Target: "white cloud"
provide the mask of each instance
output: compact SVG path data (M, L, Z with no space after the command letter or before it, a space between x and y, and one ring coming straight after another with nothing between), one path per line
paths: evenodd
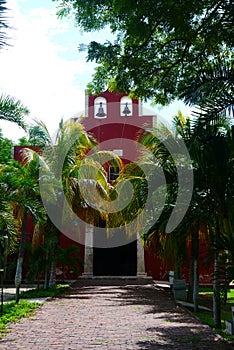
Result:
M55 36L61 35L69 31L69 26L67 22L62 22L57 19L55 9L41 8L36 8L32 10L22 10L15 0L8 1L8 8L11 9L12 18L10 22L14 25L14 29L10 33L12 46L7 49L1 50L0 57L0 91L11 95L21 100L31 111L30 117L44 120L50 130L55 130L61 117L66 118L78 111L84 109L84 94L85 84L89 81L94 65L86 63L84 59L66 59L66 52L70 49L60 40L55 41ZM16 135L9 134L9 128L6 136L18 139L18 130ZM77 83L80 79L81 83Z

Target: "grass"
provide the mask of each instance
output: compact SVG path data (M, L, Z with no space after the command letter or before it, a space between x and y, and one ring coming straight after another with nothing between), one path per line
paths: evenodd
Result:
M37 289L33 289L26 291L21 292L20 294L20 298L26 299L31 298L50 297L55 297L62 293L69 290L69 285L67 284L59 284L55 286L57 287L46 289L45 291L43 288Z
M212 304L213 292L211 288L203 288L199 289L199 304L205 306L209 307L211 310L211 312L205 311L201 311L195 314L198 316L202 322L208 325L212 328L215 328L214 325L212 308ZM217 329L216 330L217 333L227 340L233 340L233 337L226 332L226 329L225 320L227 320L231 321L232 319L231 307L234 306L234 290L231 288L228 292L228 298L227 303L225 306L222 302L221 307L221 312L222 328L221 330Z
M51 288L47 290L42 289L36 290L38 289L33 289L26 291L20 292L20 302L17 304L14 300L3 304L3 313L0 317L0 338L10 331L10 323L14 323L18 321L18 320L22 318L31 316L34 312L37 307L41 305L40 303L27 301L28 298L52 297L55 297L68 290L69 286L68 284L64 285L57 285L55 288Z
M40 305L39 303L31 302L25 300L21 300L17 305L15 301L4 303L3 308L3 313L0 317L0 338L10 331L10 329L9 324L17 322L18 320L22 318L31 316L34 312L36 308Z

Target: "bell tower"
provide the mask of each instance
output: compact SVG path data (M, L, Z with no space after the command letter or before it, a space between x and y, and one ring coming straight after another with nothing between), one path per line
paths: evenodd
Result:
M136 141L138 133L146 129L152 128L155 115L142 115L142 105L140 100L131 98L127 95L113 92L106 91L98 95L92 95L86 96L86 106L85 117L82 121L86 131L94 136L97 140L99 145L99 149L112 151L120 156L124 164L134 161L138 158L136 146ZM84 276L90 277L93 276L145 276L144 249L138 232L133 233L135 238L130 240L127 236L124 228L119 228L112 238L108 237L104 231L102 238L95 234L95 228L87 224L85 235L85 249ZM111 183L118 177L118 173L117 169L109 169L109 175L108 179ZM98 247L97 239L101 239L106 247ZM118 240L121 236L121 246L118 246Z

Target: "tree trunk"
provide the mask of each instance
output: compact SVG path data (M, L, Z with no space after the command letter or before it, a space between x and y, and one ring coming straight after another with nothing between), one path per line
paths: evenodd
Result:
M198 312L198 294L199 296L198 289L198 261L196 257L194 260L194 276L193 293L193 300L194 308L194 312Z
M194 258L192 252L192 246L191 248L191 255L189 271L189 281L188 294L187 298L189 302L192 302L193 300L193 296L194 280Z
M50 288L54 288L56 284L56 262L54 261L51 262L50 272L49 287Z
M46 260L45 273L44 286L44 290L46 290L48 288L49 284L49 271L48 266L49 254L49 250L47 246L46 255Z
M174 278L177 279L182 279L182 260L177 243L178 242L175 242L174 259L175 259L174 262Z
M191 254L190 265L189 280L188 301L194 302L194 306L195 305L198 299L198 284L199 280L198 267L199 247L199 224L197 224L194 228L191 233ZM195 308L196 310L196 305Z
M51 253L50 251L51 257L50 275L49 284L49 288L52 288L56 286L56 261L57 247L59 243L59 241L60 231L58 230L54 227L54 240L51 246Z
M221 309L220 290L219 270L218 253L216 250L214 261L214 270L213 289L213 314L214 324L215 328L221 329Z
M19 250L17 262L17 264L15 276L16 297L16 303L20 302L19 301L20 285L21 285L22 277L22 269L24 256L25 246L26 236L26 232L27 214L27 209L25 209L24 212L22 223L21 236Z
M195 228L193 234L193 266L194 270L193 277L193 296L194 312L198 312L198 304L199 290L198 292L199 282L198 264L199 250L199 223Z

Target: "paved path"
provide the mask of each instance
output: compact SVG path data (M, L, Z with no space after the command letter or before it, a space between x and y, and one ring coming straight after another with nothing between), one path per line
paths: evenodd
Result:
M3 298L4 302L11 301L9 300L13 300L15 299L16 289L15 287L6 287L4 286ZM21 292L31 290L36 288L36 285L30 285L32 286L25 287L21 286L20 291Z
M158 289L150 282L124 281L117 280L107 281L80 281L74 285L69 293L61 297L48 301L37 310L35 315L12 326L12 331L0 340L0 349L15 350L19 349L30 350L52 350L105 349L116 350L145 349L170 350L174 349L183 350L230 350L234 348L224 342L207 326L203 325L190 314L181 308L177 307L169 293Z

